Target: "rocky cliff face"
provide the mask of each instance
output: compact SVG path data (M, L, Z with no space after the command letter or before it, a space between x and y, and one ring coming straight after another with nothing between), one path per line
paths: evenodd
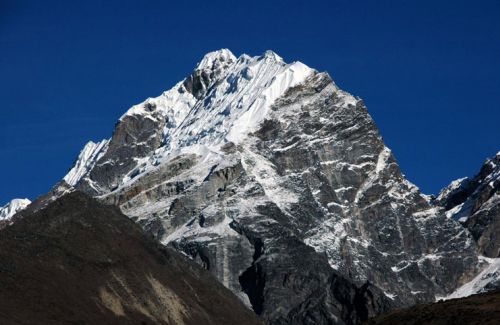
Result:
M71 186L118 207L161 242L186 254L211 272L269 324L355 323L391 308L429 301L448 294L472 278L484 265L476 256L476 244L469 232L453 219L447 217L403 177L392 153L384 144L376 126L362 101L339 89L326 73L320 73L299 62L288 64L270 50L260 57L241 56L237 59L227 49L207 54L192 74L165 93L133 107L121 117L111 139L90 146L92 152L81 157L70 172Z
M23 218L1 231L0 246L0 324L15 324L191 324L261 324L257 317L211 275L176 252L163 247L145 235L139 226L133 223L116 208L103 205L81 193L75 192L58 199L34 214L23 210Z
M476 176L469 178L467 177L453 182L440 193L436 200L436 204L444 208L448 217L458 220L471 232L478 245L479 253L485 256L493 258L500 257L500 152L494 157L485 162Z
M500 286L500 152L495 157L486 160L477 175L460 179L453 182L441 191L440 195L434 200L435 204L445 210L445 215L450 218L459 221L472 235L477 245L477 252L481 260L488 265L483 270L469 282L465 284L446 297L448 299L464 297L474 294L498 290Z

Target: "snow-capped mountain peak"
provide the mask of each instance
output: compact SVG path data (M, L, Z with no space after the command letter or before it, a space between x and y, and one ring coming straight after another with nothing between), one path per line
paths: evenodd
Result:
M29 199L14 199L2 207L0 207L0 221L9 219L18 212L26 208L31 202Z
M121 184L143 172L149 170L174 152L199 152L199 146L206 146L209 150L218 151L221 145L228 142L238 143L248 134L252 132L267 116L272 105L291 88L295 87L317 72L300 62L285 63L282 58L272 51L266 51L263 55L252 57L244 54L237 58L226 48L206 54L191 74L172 88L155 98L149 98L142 103L133 106L119 119L122 124L134 124L141 120L154 124L161 133L149 134L149 138L156 137L158 143L153 157L133 157L140 165L139 170L135 170L119 180ZM75 185L86 173L87 167L92 165L94 158L100 158L107 149L107 145L99 147L90 144L82 152L75 166L64 179L71 185ZM134 145L142 145L150 141L146 138L141 142L135 141ZM131 127L123 127L125 133ZM98 151L92 156L93 150Z
M330 300L305 301L313 296L332 297L328 290L347 281L353 285L347 294L352 297L356 290L368 290L375 300L367 303L379 310L393 304L400 306L433 300L436 295L445 296L479 272L476 244L468 232L452 218L448 218L404 178L392 153L385 145L377 128L362 101L337 87L327 73L320 73L300 62L287 63L272 50L253 57L244 54L237 58L227 49L207 53L190 74L171 89L130 108L117 122L112 138L100 144L88 143L64 182L106 203L115 205L161 242L182 251L204 266L266 320L292 323L293 311L308 303L318 306L318 315L329 315L322 321L329 322L334 318ZM321 282L307 282L311 274ZM301 314L295 323L300 323L307 315ZM292 288L302 288L299 295ZM286 306L276 304L286 300ZM255 288L256 283L266 288Z

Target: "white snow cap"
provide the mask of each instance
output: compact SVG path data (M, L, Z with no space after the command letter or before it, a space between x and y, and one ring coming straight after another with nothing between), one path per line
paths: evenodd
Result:
M230 50L226 49L221 49L219 50L207 53L203 58L198 64L196 69L201 70L207 68L214 68L212 67L220 62L231 63L235 61L237 59Z
M196 144L209 145L216 149L221 143L229 141L237 143L256 128L269 112L270 108L288 89L301 83L316 71L300 62L295 62L288 64L278 55L274 52L269 50L260 56L251 57L243 54L237 59L229 49L222 49L206 54L194 70L206 70L217 71L216 77L206 86L207 92L202 101L198 100L183 89L183 80L157 98L149 98L144 102L134 106L125 113L121 118L132 115L140 115L146 117L155 118L152 112L145 109L146 103L155 104L155 113L159 111L170 124L164 131L165 142L169 144L164 150L168 152Z
M288 64L284 62L282 58L272 51L267 51L261 56L252 57L243 54L237 61L229 50L223 49L206 55L199 66L204 66L221 58L232 62L215 82L208 87L207 100L194 103L193 107L179 126L166 134L169 138L173 149L196 143L217 146L221 143L227 141L238 143L245 135L254 130L257 125L265 118L272 104L290 88L304 81L314 70L299 62Z
M26 208L31 202L29 199L13 199L8 203L4 206L0 208L0 220L7 220L9 219L18 212Z

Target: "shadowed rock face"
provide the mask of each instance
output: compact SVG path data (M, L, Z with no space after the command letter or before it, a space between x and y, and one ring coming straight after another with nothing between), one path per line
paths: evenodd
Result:
M244 55L237 59L225 51L208 54L193 74L164 94L135 106L122 117L104 155L88 166L94 166L74 185L78 189L116 206L158 240L186 254L213 274L268 324L305 324L356 323L393 308L434 300L436 295L444 296L472 278L479 271L475 240L458 222L448 218L404 178L392 153L384 144L377 128L362 101L339 89L326 73L319 73L298 63L288 65L272 51L254 59Z
M25 213L21 219L0 232L0 324L194 324L260 324L259 320L228 290L220 284L209 274L177 253L158 244L144 235L141 229L115 208L103 205L81 193L75 192L62 197L36 213Z
M465 178L454 182L444 189L436 200L436 204L445 208L449 217L460 221L472 234L478 245L478 252L482 255L495 258L500 256L500 152L494 157L487 160L483 165L477 175L471 178Z

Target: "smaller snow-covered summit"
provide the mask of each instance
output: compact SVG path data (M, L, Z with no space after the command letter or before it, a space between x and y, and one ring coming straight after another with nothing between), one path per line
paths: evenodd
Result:
M14 199L2 207L0 207L0 221L7 220L8 220L14 215L18 212L26 208L31 202L29 199Z
M495 258L500 257L500 237L497 235L500 229L500 152L493 157L486 160L477 174L473 177L461 179L453 182L441 192L437 198L435 203L445 209L447 216L459 221L470 231L477 243L479 248L479 253L491 258Z
M103 141L96 143L89 141L84 147L80 153L76 161L73 166L65 177L63 178L66 183L74 187L82 177L92 168L95 163L102 155L106 151L108 144L109 140L103 140Z
M436 199L437 204L445 208L448 212L448 216L452 217L457 220L464 222L482 206L487 201L498 194L500 183L500 151L495 156L486 160L477 174L473 177L464 177L451 182L448 186L444 188Z

